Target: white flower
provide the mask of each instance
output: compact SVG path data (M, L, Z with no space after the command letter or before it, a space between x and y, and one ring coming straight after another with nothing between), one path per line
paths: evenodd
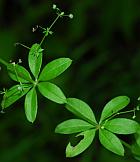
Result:
M69 18L72 19L73 19L74 15L73 17L73 14L69 14Z
M53 5L53 9L56 9L57 6L54 4Z

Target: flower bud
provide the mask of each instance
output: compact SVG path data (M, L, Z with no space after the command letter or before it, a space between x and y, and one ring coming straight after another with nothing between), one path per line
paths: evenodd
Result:
M54 3L53 6L54 11L57 7Z
M69 18L72 19L73 19L73 14L69 14Z

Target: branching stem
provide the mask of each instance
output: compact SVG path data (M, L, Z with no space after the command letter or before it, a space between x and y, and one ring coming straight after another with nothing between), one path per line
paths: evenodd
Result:
M48 27L46 32L48 33L45 33L45 34L40 43L40 48L42 44L47 36L48 36L49 32L54 25L61 15L62 14L58 14L58 15L51 25L50 25L49 29Z

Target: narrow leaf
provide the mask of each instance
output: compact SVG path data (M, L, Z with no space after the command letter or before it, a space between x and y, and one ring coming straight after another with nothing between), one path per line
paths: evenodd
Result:
M39 90L42 95L50 100L60 104L62 104L66 103L66 98L65 96L59 87L52 83L46 82L42 82L38 84L38 86Z
M29 52L28 59L30 69L35 78L37 78L39 74L42 63L42 53L43 49L41 49L39 44L35 43L37 44L33 44Z
M67 98L66 108L71 112L77 116L87 121L92 124L96 125L97 122L95 118L94 114L92 110L89 106L88 104L81 100L74 98Z
M110 120L106 122L105 127L106 129L114 133L119 134L129 134L136 133L137 130L139 125L136 121L124 118L116 118L111 120Z
M7 66L7 67L9 74L9 75L11 78L12 79L15 81L23 83L33 82L31 77L29 73L24 67L17 64L9 63Z
M112 115L116 113L125 107L129 104L130 100L127 96L119 96L114 98L106 104L102 112L100 122L101 122Z
M92 143L95 136L95 134L96 130L94 129L90 129L92 130L88 130L77 135L76 137L80 136L84 136L84 137L77 145L73 147L72 145L71 147L71 143L68 144L66 148L66 157L73 157L78 155L87 149L91 144Z
M54 60L46 65L42 71L39 78L39 81L48 81L55 78L65 71L71 64L72 62L72 60L68 58L60 58L55 60Z
M37 96L35 88L32 88L27 94L25 100L25 113L28 120L28 121L33 123L34 122L36 118L38 105L37 102Z
M58 125L55 130L55 133L66 134L78 133L84 131L88 130L89 129L94 128L94 126L90 124L85 121L78 119L71 119L66 121L65 121Z
M124 156L124 149L122 144L117 136L110 132L104 129L100 129L99 132L99 139L102 145L107 149L112 152L121 156Z
M4 109L10 106L11 105L27 93L31 87L31 85L22 84L22 88L21 85L16 85L12 87L8 90L6 91L3 97L2 104L1 102L2 109Z

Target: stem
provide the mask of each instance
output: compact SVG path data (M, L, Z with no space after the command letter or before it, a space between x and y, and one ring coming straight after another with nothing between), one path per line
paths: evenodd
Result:
M21 43L15 43L16 46L19 45L23 46L25 48L30 50L31 49L27 46Z
M46 34L45 34L40 43L40 48L41 46L44 41L46 37Z
M2 59L0 57L0 63L1 63L6 66L8 65L8 63Z
M122 140L120 140L124 146L125 146L129 149L131 149L131 145Z
M54 21L49 28L49 30L50 30L59 18L60 16L60 14L58 14L58 15Z
M137 110L135 109L126 111L122 112L119 112L104 120L107 121L111 119L118 115L123 114L134 112Z
M59 13L58 15L54 21L53 22L48 29L47 33L48 32L49 32L58 19L59 19L60 15ZM40 48L45 39L48 34L46 36L46 32L40 43Z
M15 64L13 64L15 73L16 75L16 77L21 86L22 86L22 83L19 78L16 70Z

